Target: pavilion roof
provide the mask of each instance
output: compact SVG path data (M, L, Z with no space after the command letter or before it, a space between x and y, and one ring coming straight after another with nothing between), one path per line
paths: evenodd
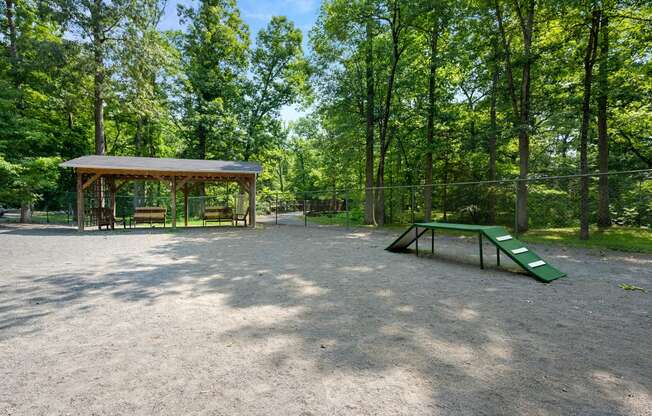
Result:
M262 171L262 167L257 163L238 161L209 160L141 157L88 155L84 156L61 163L60 166L88 170L101 170L122 171L126 173L139 171L158 172L169 172L200 173L257 174Z

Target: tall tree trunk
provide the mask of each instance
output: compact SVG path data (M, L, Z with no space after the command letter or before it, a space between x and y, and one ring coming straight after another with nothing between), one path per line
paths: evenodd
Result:
M307 184L305 166L305 162L304 158L303 151L300 151L298 154L301 173L301 185L304 196L305 199Z
M278 166L278 174L280 191L284 193L284 167L285 161L286 160L282 159Z
M104 28L102 24L102 0L94 0L93 8L91 6L92 34L92 45L94 60L94 119L95 155L104 155L106 151L106 147L104 133L104 107L104 83L105 79L104 56ZM97 208L104 206L104 197L103 193L104 183L104 178L100 177L95 184L95 192L98 203Z
M134 142L135 148L135 152L136 156L142 156L142 145L143 143L142 138L143 120L141 116L138 116L136 128L135 140Z
M8 28L9 36L8 54L10 59L11 69L11 74L15 88L20 88L21 84L18 65L17 33L16 24L16 4L14 0L5 0L5 15L6 23ZM31 203L27 202L21 202L20 215L20 223L27 223L31 221L32 210L31 209ZM19 99L17 105L17 109L19 110L23 107L22 99Z
M135 156L143 156L143 120L142 116L138 116L137 121L135 139ZM144 200L144 182L140 181L136 181L135 186L134 192L135 196L133 202L134 209L135 208L142 205Z
M600 11L593 10L591 24L584 59L584 86L582 106L582 120L580 130L580 173L584 175L588 174L588 134L590 118L590 105L593 70L596 54L600 20ZM589 211L589 178L583 175L580 179L580 239L585 240L589 238L589 221L588 217Z
M198 157L202 160L206 159L207 149L207 135L208 133L206 127L203 122L199 123L197 132L198 138Z
M488 170L488 181L496 181L497 139L498 132L497 125L497 113L496 109L497 99L497 90L499 78L500 75L497 63L495 63L493 67L492 82L490 96L490 129L487 144L489 157ZM489 188L487 204L488 202L488 215L487 220L489 224L494 224L496 219L496 197L493 183Z
M334 171L333 174L333 178L331 199L330 210L334 212L338 211L337 196L337 177Z
M207 135L207 131L205 125L201 121L198 127L198 145L199 159L203 160L206 159ZM198 185L198 191L200 198L200 209L203 213L205 206L205 195L206 195L204 182L200 182Z
M247 138L245 146L243 153L243 160L245 161L249 161L251 154L253 150L253 142L254 140L253 135L255 126L254 125L253 119L252 120L247 128Z
M447 187L449 172L449 156L445 154L444 158L443 177L442 200L443 221L446 222L447 220L448 198L448 192Z
M32 214L32 204L27 202L23 202L21 203L20 214L20 218L19 222L22 223L27 223L31 222Z
M434 132L435 104L435 93L437 64L437 49L439 33L439 25L438 18L435 18L432 31L430 35L430 55L428 85L428 105L427 128L427 148L425 158L425 181L426 185L424 189L424 222L430 222L432 213L432 190L433 168Z
M523 63L520 92L520 97L517 97L514 81L510 46L504 26L501 8L498 0L494 1L497 21L504 51L509 94L512 103L513 117L518 128L519 136L519 180L517 186L517 209L516 213L517 221L517 232L528 231L528 195L527 178L529 170L529 140L531 93L530 89L531 81L531 70L532 56L531 52L533 31L534 27L535 0L529 0L520 5L517 1L515 5L518 16L523 40Z
M14 0L5 0L5 16L9 34L9 41L8 52L11 63L11 70L14 80L16 86L19 86L18 67L17 35L16 24L15 19L16 11L15 9L16 5Z
M104 28L102 24L102 10L103 6L101 0L94 0L94 4L91 10L91 18L93 22L92 33L92 42L94 61L94 113L95 135L95 153L98 155L104 155L106 150L106 143L105 145L103 112L104 108L104 86L105 78L104 55L105 40L104 35Z
M375 225L376 223L374 216L374 193L373 189L374 177L374 128L375 124L374 115L374 103L375 97L373 67L373 43L372 22L371 17L367 17L366 26L366 51L365 58L367 99L366 100L366 142L365 146L366 150L365 165L365 196L364 219L365 224L370 225Z
M105 145L104 131L103 112L104 99L103 98L104 71L101 67L96 67L94 79L95 86L94 87L94 111L95 133L95 153L98 155L104 155L106 150ZM96 51L96 65L103 60L100 56L102 55L102 52Z
M599 42L600 52L599 58L600 62L598 77L598 86L599 88L597 100L598 106L598 138L599 170L602 175L599 177L598 198L598 226L603 228L611 225L609 209L609 183L607 174L609 170L608 162L609 156L609 148L607 126L608 86L608 64L609 42L608 23L609 17L603 12L600 28L600 38Z
M519 179L526 179L529 172L529 158L530 154L529 145L531 94L530 88L531 82L531 65L532 59L531 50L534 20L535 0L529 0L527 7L527 17L525 22L522 26L523 39L524 45L524 61L521 82L521 111L519 135ZM528 183L524 180L518 182L517 193L517 198L519 202L517 214L517 222L519 231L525 231L529 228L528 211Z
M401 52L399 50L400 24L400 7L397 2L392 12L391 25L392 51L391 64L388 76L387 89L384 102L383 113L380 125L379 144L380 150L378 168L376 175L376 187L375 214L377 225L384 225L384 178L385 160L387 152L391 143L391 136L388 136L388 129L391 110L391 106L394 90L395 75Z

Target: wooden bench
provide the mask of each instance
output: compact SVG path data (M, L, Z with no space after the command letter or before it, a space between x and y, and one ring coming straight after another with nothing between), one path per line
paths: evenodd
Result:
M236 210L233 217L234 225L237 226L239 222L243 222L245 227L247 226L247 218L249 213L249 209L245 207L245 195L239 193L236 203Z
M239 222L244 222L244 225L246 228L247 224L247 219L249 211L248 209L244 210L238 210L233 217L234 225L237 226Z
M113 214L113 209L104 207L102 208L92 208L92 217L97 221L97 225L100 231L104 225L108 231L109 228L114 229L116 220Z
M222 221L230 221L233 225L234 221L234 217L232 209L229 207L205 207L204 212L202 217L204 227L207 222L217 222L218 224Z
M134 226L139 223L148 223L151 225L154 223L162 223L165 228L166 220L166 208L154 207L137 207L135 210L132 223Z

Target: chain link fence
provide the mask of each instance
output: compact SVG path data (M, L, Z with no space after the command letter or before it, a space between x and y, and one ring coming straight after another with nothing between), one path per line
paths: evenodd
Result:
M376 223L382 214L385 225L404 225L425 220L426 194L430 191L432 200L431 220L469 224L493 224L515 229L517 205L516 191L518 180L463 182L443 184L383 187L383 210L378 210L379 198L373 200ZM265 205L274 218L266 217L263 221L281 225L324 226L331 225L348 226L364 226L365 190L347 190L304 191L298 197L286 194L266 195ZM529 229L552 228L580 228L580 183L585 177L589 184L589 198L588 203L589 223L593 225L598 221L599 174L532 178L527 180L528 193L527 204ZM622 226L652 228L652 169L642 171L616 172L608 175L609 214L612 224ZM374 192L377 196L380 188L374 188Z
M427 191L432 195L431 220L470 224L495 224L513 228L516 220L516 180L462 182L443 184L383 187L382 211L377 208L381 202L377 197L373 200L377 223L382 214L384 225L403 225L424 220ZM263 190L257 194L257 216L260 223L294 226L333 226L352 227L365 225L365 189L335 189L298 192L279 192ZM580 228L580 187L582 175L528 178L528 206L529 229L550 228ZM622 226L652 228L652 170L609 173L608 177L609 213L613 224ZM213 188L204 196L188 196L188 221L190 226L203 225L202 217L205 207L218 207L247 210L247 198L242 198L237 188L225 186ZM32 222L43 223L74 224L76 220L76 193L44 195L32 214ZM141 188L137 197L135 187L124 191L116 196L116 218L130 218L136 207L153 206L166 208L170 219L171 197L159 187ZM588 211L590 224L597 224L600 174L585 175L589 183L589 196ZM99 206L99 199L93 191L85 193L86 225L94 225L93 209ZM183 195L177 195L177 222L183 225L184 213ZM17 220L17 210L9 210L3 221ZM110 206L105 194L104 206ZM378 195L379 188L374 188L374 193Z

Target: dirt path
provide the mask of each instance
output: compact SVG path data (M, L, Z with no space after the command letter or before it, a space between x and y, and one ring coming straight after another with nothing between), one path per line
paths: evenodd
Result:
M547 285L510 271L477 268L475 239L438 238L436 259L383 251L394 235L358 230L265 226L261 229L193 229L172 233L158 229L78 233L69 229L0 227L0 245L3 251L0 278L0 415L103 414L333 415L652 415L652 256L537 247L538 253L571 276ZM648 289L647 293L622 290L617 284L628 283Z

